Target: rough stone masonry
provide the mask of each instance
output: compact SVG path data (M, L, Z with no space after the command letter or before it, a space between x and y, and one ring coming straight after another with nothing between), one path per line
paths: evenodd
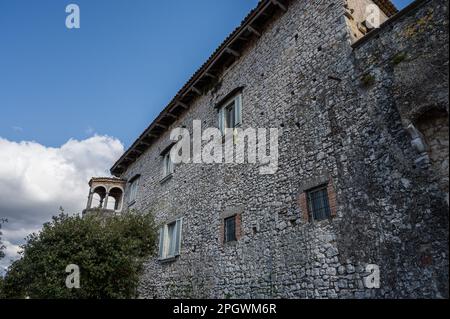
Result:
M176 257L166 261L155 257L146 262L139 289L142 298L441 298L448 297L448 44L448 2L443 0L419 0L398 13L387 0L374 1L382 10L382 27L372 30L366 26L360 2L340 0L294 1L261 1L236 31L231 35L112 169L114 175L126 181L125 198L136 192L125 208L152 213L161 225L183 217L180 252ZM257 166L232 164L179 164L169 178L162 180L163 152L170 144L170 131L178 126L192 130L193 120L201 120L204 127L218 127L217 105L237 89L242 95L242 128L279 128L279 168L275 175L260 175ZM308 207L308 190L325 184L332 216L321 221L312 220ZM368 289L364 282L369 264L378 265L380 270L380 288ZM236 241L223 242L224 218L236 214ZM138 177L139 185L130 186Z

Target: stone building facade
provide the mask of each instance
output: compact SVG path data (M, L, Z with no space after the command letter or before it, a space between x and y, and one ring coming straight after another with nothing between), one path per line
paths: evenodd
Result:
M361 2L352 0L292 1L269 1L263 0L191 79L110 171L125 182L125 208L153 214L166 233L179 234L173 246L167 248L164 237L161 241L159 255L146 261L139 289L142 298L432 298L448 297L448 3L443 0L418 0L399 13L388 0L370 1L381 7L381 28L367 29ZM173 128L182 127L193 133L193 120L200 120L203 127L218 127L218 107L237 94L241 97L241 128L278 128L279 167L275 174L261 175L257 164L181 164L168 167L165 154L172 144L170 133ZM328 208L325 218L316 218L312 198L318 194L323 197ZM380 283L374 288L367 285L366 278L371 274L369 264L379 267ZM234 232L232 240L226 240L231 228Z

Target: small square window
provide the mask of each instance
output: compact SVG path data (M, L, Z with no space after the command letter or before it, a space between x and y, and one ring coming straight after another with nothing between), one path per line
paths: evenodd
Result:
M312 219L318 221L328 219L331 217L331 212L330 208L328 195L327 186L323 186L318 188L311 190L307 192L308 207L310 215Z
M226 243L228 242L237 241L236 232L236 216L231 216L233 217L226 218L224 221L224 242Z

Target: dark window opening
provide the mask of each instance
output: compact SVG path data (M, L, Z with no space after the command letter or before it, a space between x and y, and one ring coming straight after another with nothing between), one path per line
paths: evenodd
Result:
M224 240L225 244L227 242L237 241L236 234L236 216L234 216L232 217L226 218L224 221Z
M236 126L235 119L234 114L235 116L235 106L233 101L233 104L230 105L225 108L225 114L226 124L226 128L233 128Z

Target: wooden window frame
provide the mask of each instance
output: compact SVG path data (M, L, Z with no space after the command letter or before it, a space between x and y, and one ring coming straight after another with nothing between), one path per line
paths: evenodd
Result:
M307 191L306 194L307 204L309 217L311 221L319 221L328 220L332 218L332 216L329 198L328 191L328 183L314 188ZM321 199L323 201L324 207L320 207L326 212L319 212L325 216L318 216L319 214L318 208L314 206L314 200L313 195L320 193Z
M165 224L160 228L159 239L159 249L158 260L163 262L175 260L181 253L182 230L183 224L183 220L184 219L180 218Z
M140 175L136 175L129 181L129 185L130 183L127 199L127 203L129 207L133 206L136 202L137 198L139 184L141 176Z
M223 242L226 243L235 242L238 240L237 235L237 214L226 218L224 218L224 229L223 233L224 235ZM233 238L229 238L228 230L228 226L227 223L231 221L233 221L233 228L234 226L233 234Z
M318 179L323 182L315 184L321 186L312 187L311 183L308 183L309 187L307 188L302 188L305 190L301 190L298 196L298 202L301 214L305 222L319 222L327 220L331 220L337 216L337 196L334 188L334 184L332 179L330 179L326 182L323 178ZM315 219L314 213L312 208L310 202L309 194L315 191L321 190L322 189L325 191L327 196L328 207L330 215L328 218L322 219Z
M239 91L232 96L223 103L221 105L218 109L219 124L219 128L223 136L227 135L226 134L227 130L231 129L234 130L242 125L242 117L243 103L242 92ZM231 117L226 115L231 114Z

